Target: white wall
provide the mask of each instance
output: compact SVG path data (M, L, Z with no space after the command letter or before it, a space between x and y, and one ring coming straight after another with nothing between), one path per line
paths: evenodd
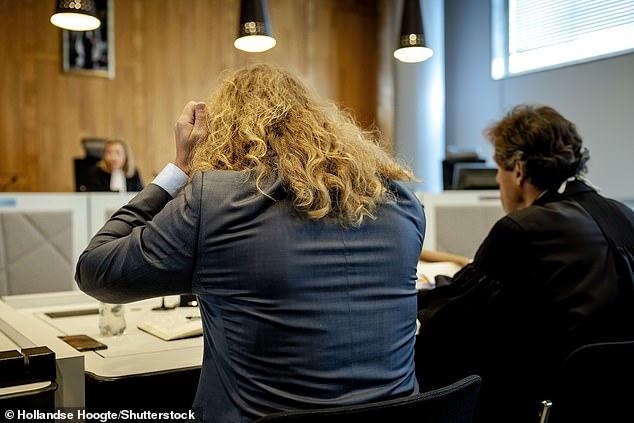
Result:
M394 148L396 157L411 167L415 175L422 182L409 184L413 190L429 192L441 192L443 185L441 164L445 153L445 126L444 46L443 13L442 2L437 0L421 0L421 7L426 44L435 52L431 58L421 63L403 63L393 58L395 81L395 109ZM403 2L398 2L394 2L397 33L400 34ZM395 33L394 40L398 39Z
M606 195L621 199L634 199L634 93L634 53L496 81L490 78L490 0L444 0L445 28L446 142L447 146L471 147L480 150L488 160L492 154L492 148L483 136L483 130L494 121L500 118L514 105L525 102L545 104L553 107L576 124L590 153L588 178Z

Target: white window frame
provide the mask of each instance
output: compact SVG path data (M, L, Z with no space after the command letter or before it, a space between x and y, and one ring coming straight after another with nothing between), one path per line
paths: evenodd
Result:
M634 0L586 0L587 6L598 6L612 4L624 9L625 23L619 26L582 33L575 38L570 38L559 43L530 50L519 51L513 44L514 37L511 32L516 30L515 23L508 17L515 15L514 5L517 0L491 0L491 39L492 43L491 72L491 77L496 80L523 74L566 66L634 52ZM558 1L565 7L565 2L575 6L585 3L579 0L541 0L546 1L551 5Z

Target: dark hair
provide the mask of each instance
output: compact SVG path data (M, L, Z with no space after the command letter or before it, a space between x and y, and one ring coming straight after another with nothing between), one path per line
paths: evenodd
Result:
M485 136L493 143L495 150L494 158L497 164L505 170L512 170L518 160L524 165L524 171L528 180L539 189L547 189L559 186L562 182L570 177L587 172L586 164L589 159L589 153L582 145L582 138L578 133L575 125L566 119L553 108L546 106L537 106L523 104L515 107L502 119L485 130Z

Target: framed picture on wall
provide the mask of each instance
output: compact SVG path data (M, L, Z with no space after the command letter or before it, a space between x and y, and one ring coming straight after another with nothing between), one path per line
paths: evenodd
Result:
M114 50L114 0L95 0L98 16L101 21L100 27L90 31L76 31L62 30L62 54L63 72L114 79L115 75Z

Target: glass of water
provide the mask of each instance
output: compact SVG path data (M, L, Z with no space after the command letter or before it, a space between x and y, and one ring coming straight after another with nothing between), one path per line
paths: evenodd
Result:
M126 328L125 311L124 305L120 304L110 304L101 302L99 310L99 331L101 336L115 336L124 334Z

